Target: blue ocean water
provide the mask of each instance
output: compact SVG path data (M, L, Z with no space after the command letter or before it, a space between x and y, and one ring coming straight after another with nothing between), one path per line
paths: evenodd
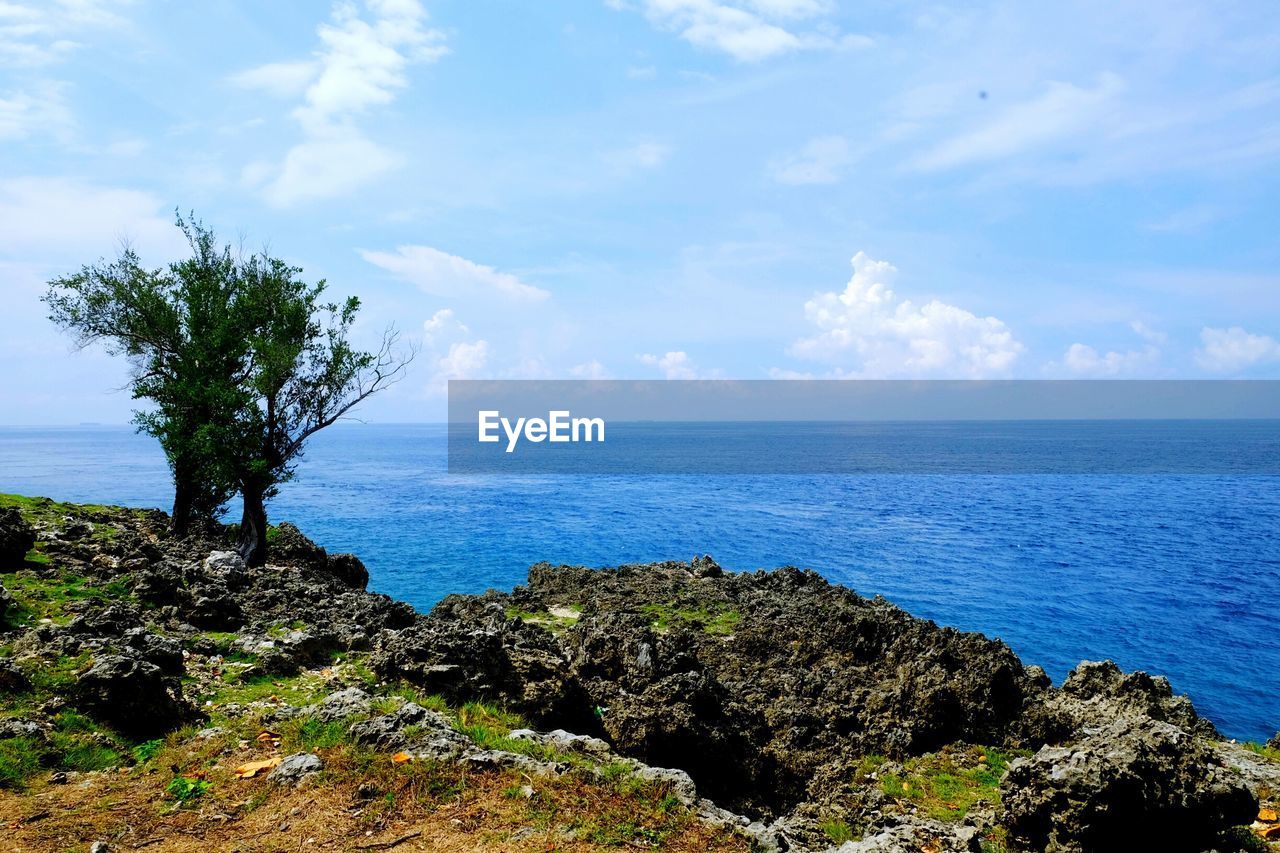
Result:
M1264 739L1280 728L1280 632L1277 618L1280 584L1280 478L1271 476L1018 474L1014 475L878 474L874 475L531 477L448 475L444 425L378 426L343 424L314 437L296 480L270 505L273 520L292 520L329 550L357 552L371 570L371 587L427 609L447 593L512 588L538 560L603 566L711 554L727 568L746 570L790 564L810 568L865 595L881 594L920 617L1005 639L1028 663L1040 664L1058 681L1080 659L1113 658L1125 668L1163 673L1230 737ZM64 500L167 507L170 496L164 460L154 442L123 427L0 428L0 491L47 495Z

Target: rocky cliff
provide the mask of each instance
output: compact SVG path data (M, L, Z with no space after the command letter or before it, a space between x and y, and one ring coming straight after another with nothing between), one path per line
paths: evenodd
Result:
M1122 672L1111 663L1082 663L1059 688L997 640L944 628L795 568L737 574L708 559L597 570L540 564L514 592L448 597L427 615L364 589L369 576L355 556L328 554L288 524L272 530L273 565L251 572L218 540L170 540L164 514L6 497L0 505L0 788L0 815L29 849L59 849L91 842L187 850L178 839L232 838L282 814L281 833L299 790L335 813L322 828L335 849L443 849L463 838L471 849L590 849L621 845L670 849L859 850L1260 850L1280 778L1275 748L1228 744L1164 678ZM71 781L120 798L157 797L172 804L163 819L140 809L71 824L40 813L37 800L77 803ZM458 825L438 818L468 799L463 778L494 794ZM216 802L223 835L195 819Z

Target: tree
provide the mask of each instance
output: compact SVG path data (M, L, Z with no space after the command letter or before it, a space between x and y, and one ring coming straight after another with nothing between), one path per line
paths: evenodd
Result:
M226 414L246 405L248 398L241 386L247 345L235 315L239 265L229 248L219 249L214 234L196 222L187 223L179 216L176 221L191 246L191 257L161 270L145 270L133 249L126 246L114 262L83 267L78 273L52 280L44 297L53 322L75 333L81 347L101 341L110 353L127 355L132 364L131 389L134 398L151 401L153 408L135 413L135 425L158 439L166 455L174 484L173 529L178 536L215 524L234 488L233 474L221 449L225 444Z
M240 437L231 458L243 504L238 550L249 566L263 565L268 557L266 500L275 495L280 484L291 479L309 437L339 420L365 399L398 380L416 353L411 346L406 353L397 352L398 335L392 328L385 331L377 352L357 351L347 340L361 303L354 296L341 303L321 302L327 283L308 284L300 278L302 270L265 254L253 258L244 268L244 301L242 311L250 355L245 384L255 403L243 409L235 430Z
M134 416L139 429L158 438L167 456L175 487L173 527L179 535L218 521L230 496L239 490L244 503L238 548L250 565L263 565L267 555L266 501L292 476L309 437L336 422L366 398L399 380L416 351L411 347L401 356L395 329L387 329L377 352L358 351L347 340L361 303L353 297L340 304L322 301L326 283L306 284L301 271L264 252L247 258L218 243L212 231L177 218L191 248L191 256L158 271L146 271L128 246L113 263L85 267L77 274L51 281L45 299L54 322L76 333L81 346L102 341L110 353L127 355L132 364L131 392L152 405Z

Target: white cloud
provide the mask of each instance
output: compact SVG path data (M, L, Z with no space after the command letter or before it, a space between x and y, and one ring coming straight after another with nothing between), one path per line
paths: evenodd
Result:
M471 342L456 342L450 345L448 353L437 360L437 381L452 379L461 379L474 378L484 370L487 364L489 355L489 345L484 339Z
M570 368L569 374L577 379L598 380L611 378L610 373L600 361L596 360L591 361L576 365Z
M865 37L839 34L827 23L802 31L795 29L791 24L825 16L833 10L833 4L822 0L640 0L634 5L618 0L605 0L611 8L641 10L655 26L678 33L680 37L696 47L725 53L741 62L754 62L794 51L860 46L870 43Z
M270 63L236 73L229 78L233 84L243 88L263 91L276 97L287 98L301 96L315 79L321 68L320 63L316 61L302 60Z
M436 61L448 52L443 31L425 27L427 15L419 0L364 0L363 11L346 0L333 5L331 20L316 29L321 44L313 59L270 63L240 72L229 78L235 85L261 90L279 97L302 96L302 103L291 113L301 127L305 138L288 152L276 178L261 188L268 202L280 208L342 195L399 167L403 158L366 138L355 122L372 108L387 106L408 83L407 70L411 64Z
M549 297L549 291L524 283L517 276L426 246L407 245L397 247L396 253L361 250L360 254L367 261L378 266L434 295L448 297L471 295L498 295L514 302L526 303L543 301Z
M641 354L637 359L643 364L658 368L663 374L666 379L673 380L697 379L699 374L688 354L683 351L670 351L661 356L650 354Z
M1078 376L1106 377L1129 376L1149 373L1158 366L1161 356L1161 347L1167 340L1167 335L1152 329L1140 321L1134 321L1130 328L1147 342L1145 347L1122 351L1112 350L1102 353L1092 346L1078 342L1070 345L1064 354L1061 367L1067 373ZM1055 372L1058 366L1051 364L1048 369Z
M1012 157L1027 151L1046 147L1064 139L1070 139L1100 124L1125 88L1122 78L1112 72L1100 75L1095 86L1089 88L1053 81L1040 96L1008 108L992 121L944 141L916 160L916 167L925 171L941 170Z
M470 333L468 327L455 319L454 312L451 308L444 308L435 312L433 316L423 324L424 337L427 343L433 343L437 337L446 334L457 334L466 335Z
M75 122L65 99L65 86L52 81L41 81L32 85L31 89L14 91L0 95L0 141L26 139L36 135L48 135L65 139Z
M276 178L261 189L269 204L279 207L291 207L301 202L321 200L345 194L399 167L404 160L402 156L371 141L355 130L343 128L335 131L331 136L307 140L293 147L287 154Z
M135 190L101 186L68 179L27 177L0 181L0 251L32 261L45 260L70 260L81 264L113 252L123 239L132 242L143 256L164 260L175 254L181 254L185 245L164 202L152 194Z
M645 80L654 79L657 75L657 69L653 66L635 66L627 68L627 78L637 80Z
M1280 361L1280 341L1266 335L1250 333L1238 326L1227 328L1204 327L1201 332L1201 347L1196 351L1195 358L1198 365L1206 371L1221 373L1236 371L1256 365Z
M848 141L842 136L833 135L814 138L797 153L777 161L771 165L772 177L780 183L794 185L837 183L841 179L843 171L853 160Z
M80 46L72 37L87 30L118 27L124 25L124 19L113 10L129 4L129 0L61 0L57 2L25 3L0 0L0 67L35 68L54 64L62 60Z
M806 318L817 328L817 334L794 341L788 351L793 357L833 365L841 375L874 378L896 376L984 377L1006 375L1024 349L1004 323L995 317L980 317L966 310L935 299L918 306L909 299L899 299L889 286L898 270L887 262L874 260L861 251L852 260L854 274L843 291L817 294L804 305Z

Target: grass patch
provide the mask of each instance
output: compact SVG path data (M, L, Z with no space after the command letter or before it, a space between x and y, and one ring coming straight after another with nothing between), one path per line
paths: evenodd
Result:
M929 817L944 822L955 822L964 818L976 805L983 804L997 808L999 804L999 785L1010 760L1016 755L1026 755L1020 751L1006 752L986 747L949 747L940 752L911 759L906 763L904 774L885 774L880 780L881 789L887 796L901 800L911 800Z
M0 740L0 789L5 789L21 791L25 788L27 780L41 770L43 746L38 739L27 737L20 737Z
M1240 744L1247 750L1265 758L1271 762L1280 763L1280 749L1273 748L1256 742L1245 742Z
M570 605L561 613L553 613L549 611L533 612L513 606L506 607L506 615L508 619L518 619L524 622L541 626L549 630L553 633L560 633L576 625L579 620L582 609L580 605Z
M640 611L648 616L655 630L665 633L677 626L686 626L701 630L709 634L724 636L733 634L741 618L741 613L724 604L702 605L695 608L680 608L675 605L648 604L641 607Z
M125 582L118 578L101 584L69 572L61 572L53 578L44 578L28 570L0 574L0 582L16 600L19 612L13 621L16 628L47 618L58 624L66 624L75 615L84 610L87 603L93 601L103 602L129 600L132 594Z
M836 845L855 840L856 834L846 821L839 819L831 819L820 822L820 828L830 841Z

